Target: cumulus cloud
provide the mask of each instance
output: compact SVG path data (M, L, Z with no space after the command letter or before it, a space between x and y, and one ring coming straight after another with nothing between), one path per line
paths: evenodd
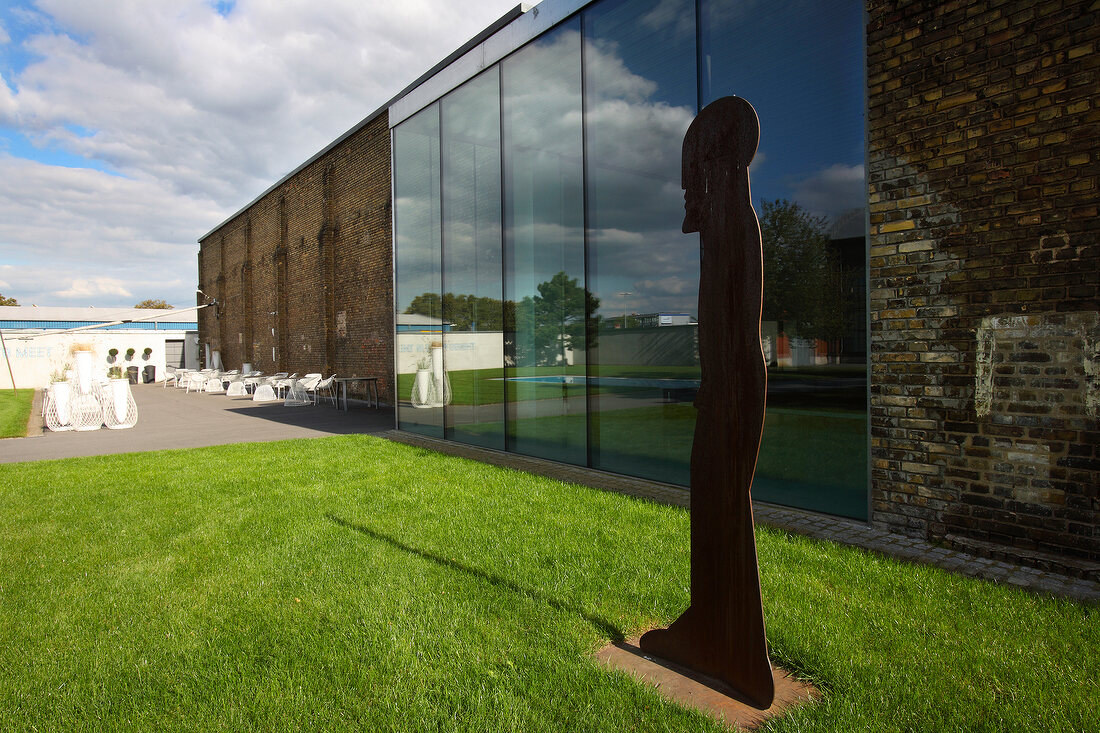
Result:
M92 298L104 295L112 296L116 295L128 298L132 297L132 293L128 290L122 282L112 278L100 277L92 278L77 278L72 280L68 288L52 294L62 299L81 298Z
M0 209L0 257L19 271L6 275L16 298L48 304L51 298L82 299L96 305L122 304L130 295L191 302L196 272L197 238L378 107L418 75L513 6L515 0L489 0L459 4L430 0L404 0L400 3L363 3L359 0L287 0L277 3L240 0L223 15L207 0L118 0L107 3L78 0L23 0L12 9L0 34L5 49L18 47L23 66L6 65L6 78L0 78L0 125L16 130L16 137L0 142ZM67 166L35 164L23 159L27 143L45 154L57 153ZM139 292L149 281L162 292Z
M793 199L814 214L834 220L846 212L858 208L862 208L866 199L865 167L861 164L853 165L834 164L792 184Z

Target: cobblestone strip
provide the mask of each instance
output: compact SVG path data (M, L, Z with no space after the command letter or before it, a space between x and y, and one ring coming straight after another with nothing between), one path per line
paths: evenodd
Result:
M754 518L757 523L790 532L860 548L911 562L932 565L964 575L1017 586L1034 592L1069 598L1100 606L1100 583L981 557L935 545L921 540L877 529L857 521L762 503L754 501ZM398 442L516 470L683 507L689 507L691 493L684 488L541 459L440 440L394 430L379 436Z

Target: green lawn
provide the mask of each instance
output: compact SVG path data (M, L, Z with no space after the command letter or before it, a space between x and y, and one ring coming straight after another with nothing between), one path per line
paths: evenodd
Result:
M0 728L7 730L111 730L720 731L721 727L592 662L592 653L604 643L674 619L687 602L688 517L685 511L458 459L365 436L344 437L0 466ZM1093 609L764 529L758 535L764 602L773 659L820 685L826 697L769 726L774 731L1100 730L1100 621Z
M34 389L20 389L14 392L8 389L0 392L0 438L25 437L34 394Z

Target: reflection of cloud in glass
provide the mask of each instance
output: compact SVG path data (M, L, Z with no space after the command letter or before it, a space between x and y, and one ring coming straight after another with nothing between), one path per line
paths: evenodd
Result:
M682 0L660 0L650 11L643 14L640 19L642 26L676 39L690 38L694 41L695 29L695 23L694 14L681 12L683 4ZM670 28L667 20L670 16L675 19L673 24Z
M695 113L693 107L671 105L661 99L660 84L629 69L621 56L617 40L595 39L586 46L589 217L589 238L594 274L590 287L603 299L604 314L610 315L624 309L637 312L678 311L695 312L697 299L698 249L696 237L680 233L683 195L680 185L680 150L682 138ZM665 34L680 22L667 3L659 3L643 17L643 24L660 21ZM675 76L676 66L665 66L663 72ZM626 40L637 45L640 37L634 35ZM676 81L695 84L688 68L689 79ZM630 296L603 297L627 291Z
M857 208L862 208L867 196L866 192L864 168L863 164L853 165L834 164L810 176L791 185L794 200L815 216L824 216L834 220L846 211Z

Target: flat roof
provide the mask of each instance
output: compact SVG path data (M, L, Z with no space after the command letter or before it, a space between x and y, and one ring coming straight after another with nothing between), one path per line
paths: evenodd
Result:
M106 322L143 319L149 322L161 319L182 322L194 322L193 310L120 308L106 307L102 308L88 307L47 306L0 306L0 321L61 321Z

